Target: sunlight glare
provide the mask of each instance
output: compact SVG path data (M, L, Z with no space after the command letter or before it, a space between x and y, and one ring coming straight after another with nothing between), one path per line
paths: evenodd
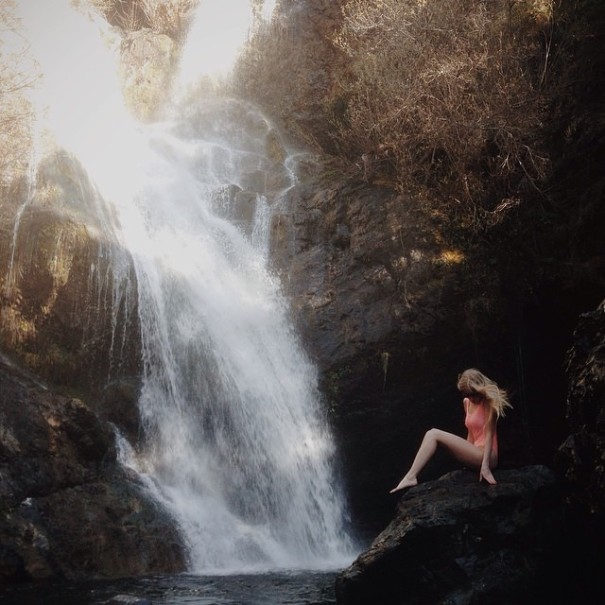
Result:
M38 117L37 127L40 134L49 132L58 146L74 154L91 174L104 194L112 197L124 195L126 191L132 194L133 180L132 160L140 149L132 120L124 107L117 66L117 53L111 50L105 41L111 41L110 30L102 21L75 9L68 0L56 0L52 2L34 2L22 0L17 4L17 14L21 21L24 37L29 44L29 53L39 65L43 77L31 93L31 99Z
M254 16L250 0L201 0L181 58L179 86L183 90L198 82L204 76L219 78L226 76L233 67L239 53L251 33L254 23ZM276 3L272 1L263 4L263 18L267 19L267 12Z

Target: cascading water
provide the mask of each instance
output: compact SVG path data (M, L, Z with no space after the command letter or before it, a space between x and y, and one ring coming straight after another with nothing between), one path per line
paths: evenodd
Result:
M262 168L267 159L258 140L242 133L242 126L224 106L207 109L214 122L213 133L204 132L204 139L193 133L187 141L164 133L156 137L156 154L147 183L127 212L122 212L124 234L135 254L145 365L145 378L140 404L150 447L147 457L166 502L185 529L194 568L201 570L266 566L311 566L336 555L344 540L340 500L331 482L331 442L321 415L314 368L306 358L289 323L286 306L259 250L238 227L213 212L227 186L240 186L245 167ZM263 120L249 107L247 119ZM239 114L244 108L234 101Z
M115 235L131 253L136 271L144 373L139 405L146 436L139 452L123 447L125 461L141 473L156 496L176 518L188 547L191 571L207 573L282 568L317 568L341 565L352 557L346 533L342 500L334 474L332 441L321 407L316 370L304 352L293 329L278 282L267 267L266 238L271 200L265 184L268 180L288 187L290 171L267 152L267 139L276 136L273 128L255 107L230 98L195 99L190 95L187 107L179 107L179 119L135 129L125 118L121 107L118 115L97 113L94 120L109 132L95 138L92 156L74 145L73 150L91 175L117 219ZM255 205L256 223L249 225L239 220L238 202ZM53 3L53 22L61 23L57 3ZM82 67L89 72L96 70L86 59ZM249 2L235 2L249 12ZM213 3L201 2L207 12ZM63 41L70 32L62 30Z

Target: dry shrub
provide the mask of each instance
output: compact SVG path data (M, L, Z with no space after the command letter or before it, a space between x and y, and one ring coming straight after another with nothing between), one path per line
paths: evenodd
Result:
M0 36L0 55L3 59L0 63L0 187L5 188L17 177L23 174L29 162L32 142L31 125L33 121L33 109L26 94L37 80L37 67L30 61L22 61L26 55L26 49L13 51L4 48L4 42ZM14 14L14 3L10 0L0 0L0 32L18 32L19 23Z
M158 33L166 34L175 39L179 39L185 32L189 23L192 8L196 6L199 0L91 0L92 4L104 14L108 22L127 31L133 31L145 28L149 28Z
M345 5L343 28L334 41L350 58L349 70L340 78L339 92L332 102L332 120L335 140L342 153L355 160L363 156L367 169L389 173L399 187L405 188L417 183L433 185L445 183L463 199L476 201L492 187L509 191L523 181L537 186L548 164L535 144L545 109L540 90L545 76L551 0L489 0L351 0Z
M146 27L151 27L146 18L142 4L140 0L90 0L91 4L103 14L109 23L126 31L134 31Z
M269 112L272 118L295 140L317 151L335 152L329 133L326 108L335 75L341 71L341 50L335 48L331 40L334 31L338 29L341 20L340 5L344 0L280 0L270 23L259 22L244 52L240 57L235 70L234 84L237 93L253 100Z
M154 31L167 34L176 39L180 38L186 30L192 10L197 4L199 0L140 0L146 17Z

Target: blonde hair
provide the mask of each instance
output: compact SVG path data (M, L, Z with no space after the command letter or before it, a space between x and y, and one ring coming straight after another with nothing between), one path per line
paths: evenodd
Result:
M474 368L470 368L461 373L458 378L457 387L460 392L478 393L487 402L490 407L496 414L497 418L504 416L506 408L512 408L506 391L498 387L498 385L478 370Z

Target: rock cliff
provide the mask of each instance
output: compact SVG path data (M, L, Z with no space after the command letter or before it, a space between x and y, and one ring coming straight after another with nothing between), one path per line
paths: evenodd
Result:
M185 562L183 548L172 520L156 503L152 502L138 479L119 466L116 460L116 444L113 427L100 419L80 400L54 395L41 384L9 364L2 358L0 362L0 528L0 582L57 578L78 579L96 577L118 577L183 570Z
M547 602L557 594L556 579L549 576L562 527L563 509L554 474L545 467L535 466L495 473L499 482L494 486L478 483L476 473L455 471L437 480L414 487L402 496L394 519L355 562L338 577L336 584L337 603L345 605L366 605L370 603L413 605L432 603L454 603L458 605L485 602L496 604Z
M394 518L352 565L339 576L336 585L338 604L358 604L376 602L401 605L427 603L489 603L582 602L591 600L605 570L605 557L600 546L605 538L603 463L605 448L603 429L604 392L603 349L605 342L605 303L580 317L567 358L569 385L567 407L571 433L559 447L552 470L542 465L496 472L497 486L477 484L475 472L456 471L408 490L401 498Z
M437 425L459 433L462 427L455 387L457 373L477 363L512 370L503 356L514 347L509 310L497 300L502 288L497 274L487 276L477 291L471 291L484 262L444 239L441 221L428 215L422 200L352 178L332 175L320 164L290 192L285 208L273 217L272 253L308 349L321 368L323 388L339 439L354 509L362 517L386 518L388 502L383 496L398 471L393 470L411 457L426 428ZM514 440L507 440L504 452L510 465L528 452ZM507 419L509 434L522 433L523 409Z
M0 249L0 263L7 269L0 277L0 342L4 351L57 388L67 389L84 397L101 393L108 381L138 373L139 356L138 327L136 309L136 285L129 256L121 250L104 221L111 221L94 186L76 158L64 152L58 151L46 157L37 168L35 188L24 185L0 213L3 237Z

